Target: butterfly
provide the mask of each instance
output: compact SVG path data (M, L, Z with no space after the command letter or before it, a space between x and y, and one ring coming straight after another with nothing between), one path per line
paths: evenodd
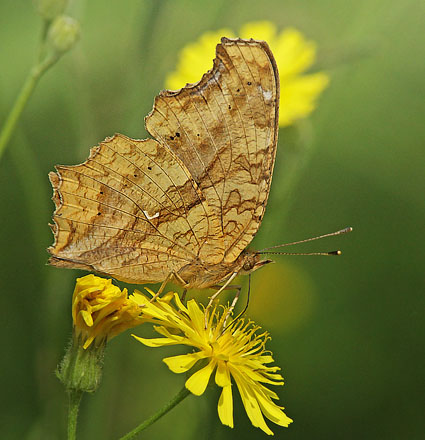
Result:
M130 283L165 283L173 279L187 288L208 288L224 281L227 285L238 274L251 272L272 261L261 259L260 253L246 249L258 230L264 215L271 184L278 137L279 79L276 63L268 46L264 41L222 38L217 47L212 69L206 73L198 83L189 84L177 91L164 90L155 99L153 110L145 119L145 126L152 139L138 140L119 134L110 137L91 149L89 158L80 165L55 167L56 171L49 174L54 193L55 210L51 227L54 234L54 244L47 249L51 255L49 263L56 266L94 271Z

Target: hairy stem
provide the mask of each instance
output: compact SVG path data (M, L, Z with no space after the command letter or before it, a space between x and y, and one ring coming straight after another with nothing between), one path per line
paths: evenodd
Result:
M76 438L77 419L78 415L79 406L81 399L82 395L82 391L78 390L70 390L69 393L69 399L68 422L68 440L75 440Z

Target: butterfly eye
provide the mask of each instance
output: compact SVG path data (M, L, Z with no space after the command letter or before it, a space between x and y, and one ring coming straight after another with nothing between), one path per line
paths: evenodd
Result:
M252 262L249 260L244 263L243 270L248 272L249 271L252 269Z

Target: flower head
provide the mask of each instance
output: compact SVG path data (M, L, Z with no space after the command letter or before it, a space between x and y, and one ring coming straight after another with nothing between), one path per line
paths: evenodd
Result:
M267 41L275 57L279 72L281 92L279 115L279 126L285 126L292 125L296 120L307 116L315 109L317 99L329 82L328 75L323 72L304 74L306 70L310 69L316 58L316 47L314 42L306 40L300 32L293 28L288 28L278 33L275 25L268 21L246 23L239 31L239 36L246 39L253 38ZM188 44L180 53L176 70L169 74L166 80L166 87L173 89L181 88L187 83L196 82L211 66L211 61L214 56L215 47L222 36L234 37L234 33L226 29L221 29L217 31L204 33L195 43Z
M146 322L156 322L143 305L148 304L150 299L137 290L129 297L126 289L121 290L113 284L111 279L105 279L91 274L77 279L72 301L73 332L71 342L57 370L57 375L68 391L75 390L86 392L94 392L98 387L101 381L103 364L103 356L107 341L128 329ZM170 293L165 295L158 302L166 304L174 294ZM150 295L154 297L154 293L147 289Z
M137 290L132 295L128 296L127 289L120 290L117 286L113 285L111 279L105 279L91 274L77 279L72 302L72 314L75 332L77 337L81 336L85 350L94 341L99 344L111 339L126 330L148 321L152 321L145 308L140 306L146 303L150 300ZM167 295L162 300L167 301Z
M253 425L270 435L274 434L265 422L264 417L281 426L288 426L292 421L272 399L278 399L276 394L264 385L283 385L283 378L278 372L279 366L267 366L274 360L264 347L270 336L265 332L258 334L259 327L250 321L238 319L224 329L228 308L225 307L208 312L207 319L208 324L205 329L204 312L194 300L190 300L186 307L175 294L176 308L168 303L151 303L146 305L147 313L153 317L159 325L154 328L163 337L150 339L133 336L142 343L151 347L182 344L195 348L196 352L164 358L164 361L172 372L179 373L187 372L197 364L198 369L186 380L185 387L195 395L203 394L213 374L216 384L223 389L218 404L218 415L223 424L233 427L233 410L232 381L236 384L246 411Z

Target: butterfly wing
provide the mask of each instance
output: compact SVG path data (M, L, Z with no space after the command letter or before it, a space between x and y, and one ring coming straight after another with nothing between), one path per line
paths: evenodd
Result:
M134 140L122 135L115 135L92 149L89 159L81 165L56 167L57 173L50 173L50 179L54 189L54 200L56 207L52 228L55 235L55 244L48 249L52 256L50 263L58 266L80 268L100 272L124 281L136 283L159 282L164 280L172 270L176 271L196 258L206 241L219 233L219 225L185 166L173 153L154 140Z
M55 235L55 244L49 248L51 264L97 271L128 282L142 283L163 281L170 273L196 261L210 265L233 262L252 239L259 227L268 196L276 148L279 89L276 65L267 45L259 41L222 39L213 67L196 85L189 85L177 92L166 91L156 98L153 111L146 119L146 128L157 139L135 140L118 134L92 149L89 159L79 166L57 166L57 173L50 174L56 207L52 228Z
M278 127L279 82L276 64L267 44L261 41L223 38L217 49L213 68L197 83L176 91L164 91L155 100L154 109L146 119L146 127L150 134L175 153L187 167L215 216L219 219L224 247L223 262L232 263L252 240L260 225L268 198L276 150ZM211 257L220 253L211 253L210 249L204 248L206 252L200 254L200 260L213 264Z

